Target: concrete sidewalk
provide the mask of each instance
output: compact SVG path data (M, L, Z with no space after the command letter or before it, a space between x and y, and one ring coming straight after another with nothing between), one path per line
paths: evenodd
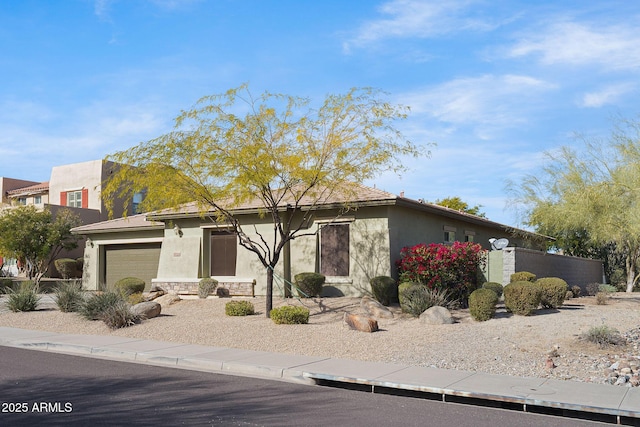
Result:
M402 395L451 402L472 404L631 425L640 425L640 389L607 385L534 378L525 378L383 363L293 355L137 339L113 336L75 335L4 327L0 327L0 345L86 356L171 367L279 380L300 383L341 387L381 393Z

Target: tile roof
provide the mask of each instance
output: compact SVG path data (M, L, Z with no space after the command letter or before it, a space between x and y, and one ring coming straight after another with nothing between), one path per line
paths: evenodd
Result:
M7 191L7 194L11 196L12 195L26 194L38 192L49 191L49 182L42 182L36 184L24 187L14 189Z
M137 229L163 229L165 225L163 222L147 220L146 214L139 214L125 217L96 223L88 224L73 228L71 231L75 234L89 234L93 232L108 232L129 231Z

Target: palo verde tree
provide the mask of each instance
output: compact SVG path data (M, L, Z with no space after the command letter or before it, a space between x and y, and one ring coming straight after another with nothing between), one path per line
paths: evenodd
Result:
M48 209L39 210L32 206L20 206L20 207L5 209L0 212L0 253L3 257L14 258L22 262L26 270L27 277L37 283L47 271L49 265L59 254L63 249L68 250L76 248L79 237L70 233L71 228L81 225L79 217L67 209L60 209L54 217Z
M484 218L486 214L480 211L482 205L477 205L470 207L468 203L464 202L460 197L456 196L442 199L439 199L432 203L437 205L442 206L459 211Z
M174 207L186 201L196 202L203 216L213 216L217 222L231 228L239 236L239 244L256 255L266 270L266 316L272 310L273 275L286 243L309 232L314 213L326 200L341 200L336 216L353 207L350 203L358 189L354 185L388 170L400 171L404 157L423 154L394 127L395 121L406 117L407 108L390 104L381 99L381 93L371 89L353 89L345 94L327 96L318 108L311 108L309 99L269 93L254 97L245 85L225 93L202 98L189 111L184 111L176 118L174 130L157 138L111 155L110 159L123 165L106 183L102 194L105 201L117 199L131 200L134 193L145 190L146 196L140 207L146 211L166 207ZM268 235L263 235L254 227L248 231L233 208L249 202L258 207L261 215L270 219L274 227Z
M590 245L613 248L625 257L626 281L626 291L631 292L637 280L640 257L640 121L621 121L608 139L582 139L583 144L580 151L570 147L563 147L556 152L547 154L548 162L539 174L527 176L518 189L512 185L516 201L526 207L526 223L544 232L572 238L580 237Z

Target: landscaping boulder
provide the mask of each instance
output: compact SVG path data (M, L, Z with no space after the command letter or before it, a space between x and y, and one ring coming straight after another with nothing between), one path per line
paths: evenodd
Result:
M448 324L453 324L454 320L450 312L447 308L439 306L435 306L428 309L420 315L420 319L422 323L433 325Z
M165 291L161 289L157 289L159 290L152 291L145 293L143 293L144 300L147 301L151 301L156 299L160 297L161 296L165 295Z
M154 301L145 301L132 306L132 312L137 315L145 319L150 319L158 316L161 312L161 305Z
M344 322L352 329L357 330L363 332L373 332L378 331L378 324L376 320L372 318L360 315L345 313L344 316Z
M393 313L386 307L376 300L368 296L364 296L361 301L361 308L371 317L378 319L384 318L386 319L394 317Z
M178 295L172 294L167 294L162 296L155 299L154 302L156 302L163 306L168 306L173 304L181 300L181 299Z

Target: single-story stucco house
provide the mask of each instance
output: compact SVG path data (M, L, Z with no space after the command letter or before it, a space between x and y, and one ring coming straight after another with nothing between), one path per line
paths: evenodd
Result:
M329 199L313 207L313 216L307 227L307 234L290 241L275 272L274 293L282 295L282 278L290 279L300 272L320 272L326 276L324 295L360 296L369 290L369 278L381 275L397 277L396 264L403 247L423 243L475 242L490 250L490 239L508 238L511 246L544 251L545 236L516 229L479 217L432 204L401 197L381 190L362 186L349 202L351 210L332 221L345 200ZM266 271L254 253L239 245L238 236L216 220L212 212L202 214L194 203L178 209L153 212L77 227L72 232L87 237L83 278L86 289L97 290L110 288L120 278L134 276L146 280L148 290L153 283L169 291L196 294L198 281L204 277L214 277L234 295L264 295L266 291ZM260 214L259 204L248 202L231 210L242 225L244 232L254 238L273 235L274 228L270 218ZM302 211L311 208L302 204ZM282 211L288 209L283 202Z

